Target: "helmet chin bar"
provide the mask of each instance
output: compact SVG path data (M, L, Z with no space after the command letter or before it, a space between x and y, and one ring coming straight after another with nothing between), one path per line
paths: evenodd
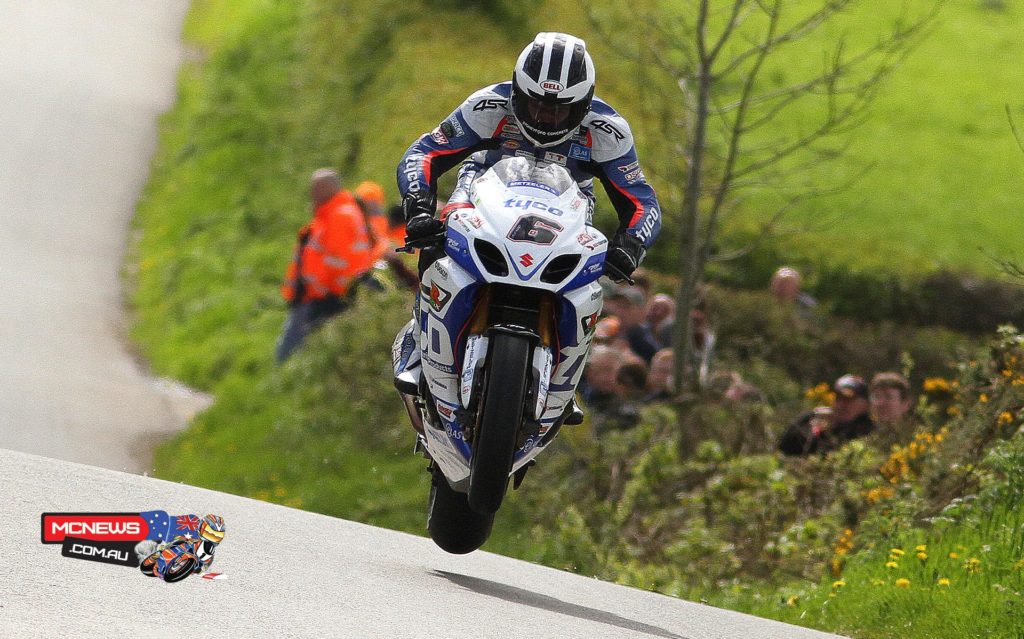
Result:
M540 148L544 148L558 145L570 138L580 126L564 129L552 132L542 131L533 127L520 119L519 123L522 133L531 143ZM545 141L539 138L546 138L552 136L558 136L550 141Z

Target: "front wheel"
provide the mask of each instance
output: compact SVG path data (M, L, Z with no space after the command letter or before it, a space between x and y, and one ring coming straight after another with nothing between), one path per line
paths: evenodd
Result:
M469 506L478 513L493 514L499 509L505 493L513 461L518 431L523 418L530 350L530 341L526 337L498 332L492 339L480 414L474 439L470 470L468 497Z
M432 482L429 499L427 524L430 537L441 549L453 554L464 554L474 551L485 543L491 532L495 514L480 514L469 507L466 494L454 491L450 486L440 470L435 467L432 472Z

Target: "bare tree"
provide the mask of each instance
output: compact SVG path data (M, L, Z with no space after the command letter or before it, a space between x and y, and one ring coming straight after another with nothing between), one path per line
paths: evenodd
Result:
M786 189L778 206L758 217L759 239L776 230L785 213L798 202L849 186L841 184L824 187L799 179L819 163L838 157L847 149L850 131L859 123L882 84L925 33L944 0L926 0L927 9L914 15L901 10L872 43L852 45L842 37L828 40L821 31L853 8L880 4L865 0L685 0L669 15L664 8L645 11L637 2L629 3L629 16L590 9L591 21L604 42L624 57L655 67L681 91L672 99L680 104L679 115L660 135L673 140L684 161L681 174L661 176L663 180L683 184L679 215L669 217L678 224L681 249L678 259L677 319L673 339L675 354L675 392L682 401L699 387L692 365L694 347L690 318L696 289L710 260L726 259L731 256L713 253L724 216L733 209L740 192L758 188ZM794 48L806 53L811 42L821 42L822 64L807 74L780 65L798 66ZM782 125L798 111L809 116L798 133ZM640 32L623 33L622 24L639 25Z

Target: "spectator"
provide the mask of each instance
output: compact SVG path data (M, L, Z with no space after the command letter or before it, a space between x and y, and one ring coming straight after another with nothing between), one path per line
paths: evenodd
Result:
M374 261L384 258L386 254L390 252L391 246L388 235L389 227L388 221L384 214L384 206L385 196L383 188L377 183L370 181L364 181L357 186L354 193L357 201L363 212L367 223L368 231L372 246Z
M690 315L692 326L694 365L697 372L697 379L701 386L705 385L709 377L711 360L716 340L716 335L707 322L706 307L702 297Z
M605 306L608 312L619 319L621 328L619 334L627 341L632 352L641 357L645 363L649 363L659 346L650 327L645 321L645 315L646 305L643 293L638 289L622 286L618 286L606 297Z
M885 449L903 440L912 428L910 412L912 401L909 382L904 376L894 372L885 372L874 375L869 386L871 411L874 422L880 427L877 434L879 446Z
M636 355L624 353L603 345L593 346L580 389L580 398L593 412L595 428L599 431L606 428L628 428L634 426L638 420L637 403L628 396L637 394L642 390L646 376L646 366Z
M795 269L787 266L783 266L776 270L771 279L769 286L772 295L782 306L795 306L799 315L805 319L809 319L817 305L817 301L808 294L800 289L801 281L800 273Z
M297 242L281 293L289 305L290 311L276 349L276 361L282 364L301 343L305 337L331 317L347 308L356 281L371 270L373 263L373 253L364 215L354 196L342 188L339 174L332 168L322 168L313 173L310 184L310 195L314 211L314 218L299 230Z
M388 234L392 242L396 246L403 246L405 243L405 224L404 211L401 205L400 204L392 206L389 210L387 218L389 226Z
M689 313L692 328L693 350L692 368L701 387L706 387L711 369L711 361L716 340L716 336L707 319L706 288L700 287L694 290L693 310ZM667 295L656 295L647 308L648 323L652 326L656 341L660 347L669 347L673 345L673 334L675 322L675 300ZM663 319L655 323L651 322L664 315ZM664 314L670 310L669 315Z
M836 397L833 407L818 407L799 416L783 435L779 443L779 450L787 455L806 455L812 453L826 453L836 449L855 438L866 436L874 430L874 425L869 414L870 403L868 386L862 377L855 375L844 375L837 380L833 387Z
M621 336L621 323L618 317L612 315L600 318L595 329L594 339L594 343L611 347L617 350L623 350L623 344L628 351L628 343Z
M873 378L869 386L872 415L876 423L895 423L904 419L910 411L912 401L909 382L904 376L894 372L877 373Z
M674 351L670 348L665 348L656 352L651 361L651 365L646 384L648 401L662 401L671 399L674 385L673 373L674 369Z
M648 368L643 362L636 358L629 358L619 366L615 379L623 399L627 401L635 401L642 400L647 384Z
M395 205L390 208L387 214L387 229L385 233L388 240L388 250L383 254L383 258L400 283L415 291L419 290L420 280L416 264L417 260L415 255L416 251L409 253L397 253L392 250L405 245L405 227L404 212L401 205Z
M676 302L671 296L664 294L657 294L649 300L645 313L645 321L650 327L661 347L671 346L671 329L674 324Z

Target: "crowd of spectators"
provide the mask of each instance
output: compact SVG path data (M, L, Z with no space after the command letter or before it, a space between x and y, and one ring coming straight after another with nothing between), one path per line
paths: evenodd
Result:
M628 428L636 423L640 406L653 402L667 401L673 398L675 358L672 346L676 323L676 299L666 294L651 294L648 280L642 269L635 277L638 286L632 287L605 283L603 316L596 325L592 351L580 388L581 398L598 423ZM693 344L693 361L686 367L702 387L713 378L711 367L716 337L707 319L706 300L699 292L690 319Z
M603 317L597 322L592 352L580 386L581 398L598 428L627 428L638 423L640 407L649 403L671 401L675 395L673 335L676 324L676 302L669 294L651 294L647 278L640 272L635 287L606 284ZM836 379L824 403L798 415L778 440L778 450L787 455L805 455L828 452L855 438L868 437L885 448L900 441L913 429L911 384L904 376L894 372L880 372L868 382L861 375L847 374ZM715 370L713 359L716 335L708 319L706 298L700 291L689 318L693 339L693 359L686 369L707 396L723 402L764 402L764 393L733 370ZM802 289L800 272L784 265L774 273L767 288L770 295L781 306L791 309L797 322L821 322L816 300Z

